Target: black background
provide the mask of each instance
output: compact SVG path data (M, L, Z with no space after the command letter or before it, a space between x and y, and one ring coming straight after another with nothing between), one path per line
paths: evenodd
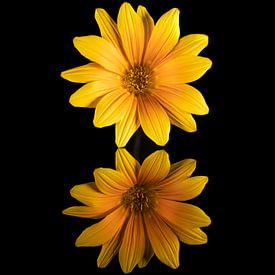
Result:
M23 201L16 213L13 237L15 244L10 247L11 254L20 267L38 274L42 271L51 272L86 274L122 274L117 257L104 269L97 269L95 262L101 248L74 248L74 241L84 228L90 225L91 221L62 215L62 209L79 203L68 195L70 188L77 184L92 181L92 171L98 167L114 167L114 154L116 150L113 126L101 129L95 128L92 123L94 111L90 109L74 108L68 103L69 96L81 85L68 82L60 78L61 71L87 63L86 59L79 54L72 44L72 37L100 33L93 15L96 8L105 8L112 17L116 18L118 10L123 1L111 0L80 1L44 1L34 4L26 4L17 7L15 15L20 15L15 31L20 43L10 46L22 53L19 58L14 54L15 64L20 67L20 73L17 78L20 88L15 88L18 93L17 102L23 110L17 117L15 135L20 141L20 150L19 157L14 157L19 163L26 179L15 186L16 192ZM201 33L209 35L209 46L200 54L213 60L213 67L199 80L191 84L202 92L210 108L210 113L206 116L195 116L199 130L191 135L172 126L169 143L163 148L169 153L171 162L179 161L185 158L196 158L198 165L195 175L209 175L209 182L203 193L192 202L206 211L212 220L212 224L206 229L209 239L208 245L198 246L181 245L180 256L180 266L178 270L171 270L154 258L145 269L135 269L132 274L148 273L183 274L218 273L223 275L225 271L248 270L251 266L252 257L247 259L242 255L255 254L251 250L255 243L251 241L250 228L254 226L250 221L249 203L244 197L244 190L252 187L242 176L245 157L249 149L244 135L250 122L246 111L242 112L244 100L249 108L248 89L244 72L252 50L247 47L247 43L251 38L251 23L248 16L252 4L240 7L237 1L218 1L180 0L158 1L131 1L134 8L141 4L146 7L155 21L165 12L171 8L178 7L181 12L180 18L181 36L194 33ZM142 142L141 161L158 147L145 138ZM131 153L134 141L134 136L127 147ZM17 243L17 239L23 240L22 245ZM21 96L27 103L21 104Z

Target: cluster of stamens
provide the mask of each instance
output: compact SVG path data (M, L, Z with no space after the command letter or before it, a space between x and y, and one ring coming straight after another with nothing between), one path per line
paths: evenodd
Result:
M130 92L135 94L136 95L143 94L148 91L148 87L149 89L151 85L151 72L147 67L141 66L137 66L128 70L123 79L123 87L127 89Z
M152 203L153 203L152 199L152 195L150 191L143 185L142 185L137 184L132 187L125 193L124 193L122 198L122 202L125 206L129 207L131 211L139 212L148 210L148 209L152 207Z

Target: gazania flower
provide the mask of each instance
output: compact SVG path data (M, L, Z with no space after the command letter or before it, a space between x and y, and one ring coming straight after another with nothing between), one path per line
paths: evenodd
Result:
M92 35L73 38L74 45L82 55L93 62L86 65L62 72L62 77L73 82L87 83L71 96L70 102L73 106L80 107L96 108L93 122L96 127L103 127L115 124L116 140L118 147L124 147L130 138L141 125L144 133L158 145L165 145L169 139L170 123L188 132L196 132L196 123L191 114L203 115L208 113L208 108L203 97L199 91L186 83L192 82L200 78L211 66L211 61L207 58L197 56L208 43L208 36L199 34L189 35L180 39L179 16L179 10L174 8L163 15L155 24L145 7L139 6L136 13L129 3L124 3L120 8L116 24L104 9L96 9L95 18L99 26L102 37Z
M94 171L95 183L88 183L75 186L71 191L71 195L87 206L72 207L64 210L64 214L86 218L103 218L102 220L83 231L76 241L76 246L103 246L97 261L98 267L102 268L106 266L116 254L119 254L119 260L122 270L126 273L131 272L135 266L145 267L151 258L155 254L160 261L174 269L179 266L179 240L188 244L202 244L207 242L207 235L199 228L210 225L210 218L198 207L180 201L190 200L200 194L208 180L205 176L190 177L196 166L196 160L188 159L170 165L168 154L163 150L157 151L146 158L141 166L125 149L119 149L116 153L116 170L111 169L99 168Z

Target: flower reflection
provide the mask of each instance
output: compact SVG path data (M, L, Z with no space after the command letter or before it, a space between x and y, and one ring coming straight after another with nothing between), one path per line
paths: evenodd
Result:
M125 273L130 273L137 264L141 268L146 266L154 254L162 262L172 268L177 268L179 264L179 241L189 244L203 244L207 242L207 235L199 228L210 225L210 218L199 208L190 204L179 202L192 199L200 194L208 180L206 176L191 176L196 166L196 161L192 159L186 159L170 165L169 156L163 149L153 153L145 159L142 165L128 153L126 149L118 149L116 153L116 170L105 168L99 168L94 171L95 182L77 185L71 189L71 195L87 206L76 206L66 209L63 213L68 215L86 218L103 218L101 221L85 229L76 241L76 246L103 246L97 261L98 267L105 268L117 253L121 267Z
M188 132L197 131L196 123L192 115L204 115L208 113L208 107L201 93L196 89L188 84L198 79L210 68L212 63L210 59L198 55L208 45L208 36L200 34L193 34L180 38L179 11L176 7L162 15L156 24L145 7L139 6L136 12L129 3L123 3L120 7L116 23L104 9L96 9L95 15L102 37L91 35L74 38L74 45L81 54L92 62L88 64L62 72L61 76L69 81L86 84L74 93L70 99L70 103L76 107L96 108L93 122L95 126L99 128L116 124L116 143L118 147L124 147L137 129L141 126L145 134L158 145L164 145L169 141L170 123Z

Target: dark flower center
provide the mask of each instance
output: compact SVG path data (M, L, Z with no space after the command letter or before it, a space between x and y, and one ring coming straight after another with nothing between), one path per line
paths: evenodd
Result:
M152 74L150 70L146 67L141 66L137 66L128 70L123 79L123 87L127 89L128 91L137 95L139 94L143 94L150 88L151 84L151 76Z
M139 212L149 210L152 206L153 203L152 192L145 187L144 185L137 184L132 187L125 193L123 194L122 201L123 204L131 209L131 211Z

